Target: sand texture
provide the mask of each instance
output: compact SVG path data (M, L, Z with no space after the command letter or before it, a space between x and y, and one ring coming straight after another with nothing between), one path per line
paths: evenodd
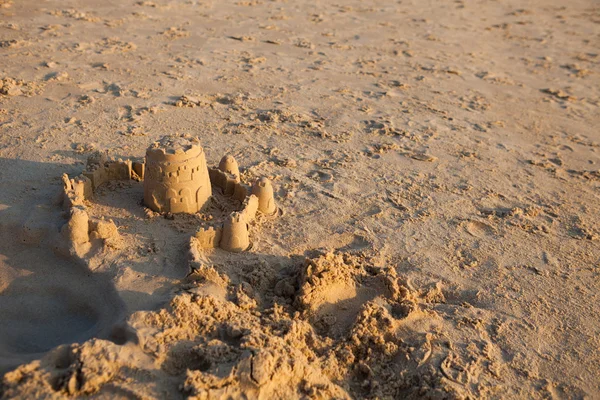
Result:
M597 399L600 393L600 8L596 0L408 1L164 0L0 0L0 399L57 399L80 397L102 399ZM168 182L157 172L188 177Z

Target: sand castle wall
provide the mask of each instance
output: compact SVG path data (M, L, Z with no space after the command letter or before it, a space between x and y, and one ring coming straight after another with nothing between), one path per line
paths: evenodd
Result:
M63 184L61 195L62 208L68 213L67 221L61 228L61 234L64 244L58 246L59 251L68 255L82 256L90 250L92 241L101 240L105 243L109 242L114 245L120 238L117 227L112 220L91 219L87 211L86 202L93 201L94 191L101 185L112 180L127 180L132 178L132 162L128 160L107 160L103 154L97 153L89 157L86 170L80 175L71 179L67 174L63 174L62 179Z

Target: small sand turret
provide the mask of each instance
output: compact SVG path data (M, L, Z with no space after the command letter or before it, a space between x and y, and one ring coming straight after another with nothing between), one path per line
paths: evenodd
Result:
M211 186L204 152L197 138L182 136L165 136L160 141L156 142L147 149L144 176L144 202L148 207L157 212L188 213L195 213L203 207L211 196Z
M70 209L70 217L68 222L62 227L61 232L64 237L71 243L74 245L80 245L89 242L89 216L83 207L74 207Z
M240 252L248 249L250 245L247 221L240 213L234 212L229 216L224 225L220 243L220 247L225 250L235 252Z
M274 195L273 188L269 179L264 177L259 179L253 184L251 193L258 198L258 210L265 215L271 216L277 212L277 207L274 200Z
M220 161L218 169L222 171L230 174L236 176L238 182L240 178L240 173L238 164L234 157L230 155L225 155Z

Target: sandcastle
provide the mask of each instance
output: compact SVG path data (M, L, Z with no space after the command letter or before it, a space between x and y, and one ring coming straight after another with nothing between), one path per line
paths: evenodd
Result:
M149 146L144 160L109 160L106 155L98 152L89 157L86 170L79 176L72 179L63 174L63 189L61 200L63 207L68 214L68 221L62 229L62 235L77 253L85 252L90 247L89 242L98 239L108 239L118 237L118 230L112 221L91 220L86 211L85 201L92 201L97 188L112 180L130 180L143 181L144 189L143 203L157 213L184 213L193 214L202 210L210 200L213 186L242 206L232 211L222 224L199 228L190 239L190 246L199 249L220 248L234 253L250 249L249 224L254 221L258 213L268 217L276 216L278 212L271 183L267 178L260 178L250 187L242 183L238 163L232 155L226 155L221 159L217 168L208 168L203 148L197 138L188 136L166 136Z

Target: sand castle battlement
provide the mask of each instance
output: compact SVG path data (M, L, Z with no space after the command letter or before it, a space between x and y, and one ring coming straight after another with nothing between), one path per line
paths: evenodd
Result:
M222 228L218 227L216 228L211 226L207 228L200 228L194 236L198 241L198 246L205 249L216 248L220 246L222 232Z
M253 221L256 217L258 209L259 203L258 199L255 195L251 195L246 197L243 204L241 213L246 221L249 223Z
M249 192L248 188L240 182L239 178L231 174L217 168L210 168L209 173L210 179L212 184L221 189L224 194L228 196L233 196L237 201L243 202Z
M192 145L188 148L169 148L149 147L146 152L146 159L149 159L155 162L170 163L178 164L186 161L195 159L199 157L204 157L204 149L199 145ZM154 145L158 143L157 141Z
M107 160L104 155L99 155L97 153L89 158L86 170L81 174L89 179L94 190L100 186L112 180L127 180L132 179L133 164L131 160L125 160L120 159L116 160Z
M69 212L69 222L65 224L63 236L75 244L82 245L94 239L118 235L117 229L112 222L90 221L85 210L85 201L92 201L95 189L112 180L132 180L143 181L144 189L144 204L154 211L161 213L196 213L206 205L212 194L212 187L220 189L223 194L239 202L240 208L232 212L221 225L199 228L193 237L193 244L201 249L221 248L233 252L244 251L250 248L249 226L256 218L257 212L267 216L276 216L278 208L275 203L272 185L267 178L260 178L250 187L241 182L238 163L232 155L226 155L220 160L218 168L208 168L203 149L198 139L190 136L166 136L148 147L144 161L119 160L109 160L106 154L98 152L89 157L86 169L80 176L71 179L64 173L63 178L62 206Z
M192 136L182 135L171 135L163 137L149 146L147 150L147 155L150 154L154 158L166 161L180 161L186 157L191 158L196 157L203 152L203 149L198 138Z

